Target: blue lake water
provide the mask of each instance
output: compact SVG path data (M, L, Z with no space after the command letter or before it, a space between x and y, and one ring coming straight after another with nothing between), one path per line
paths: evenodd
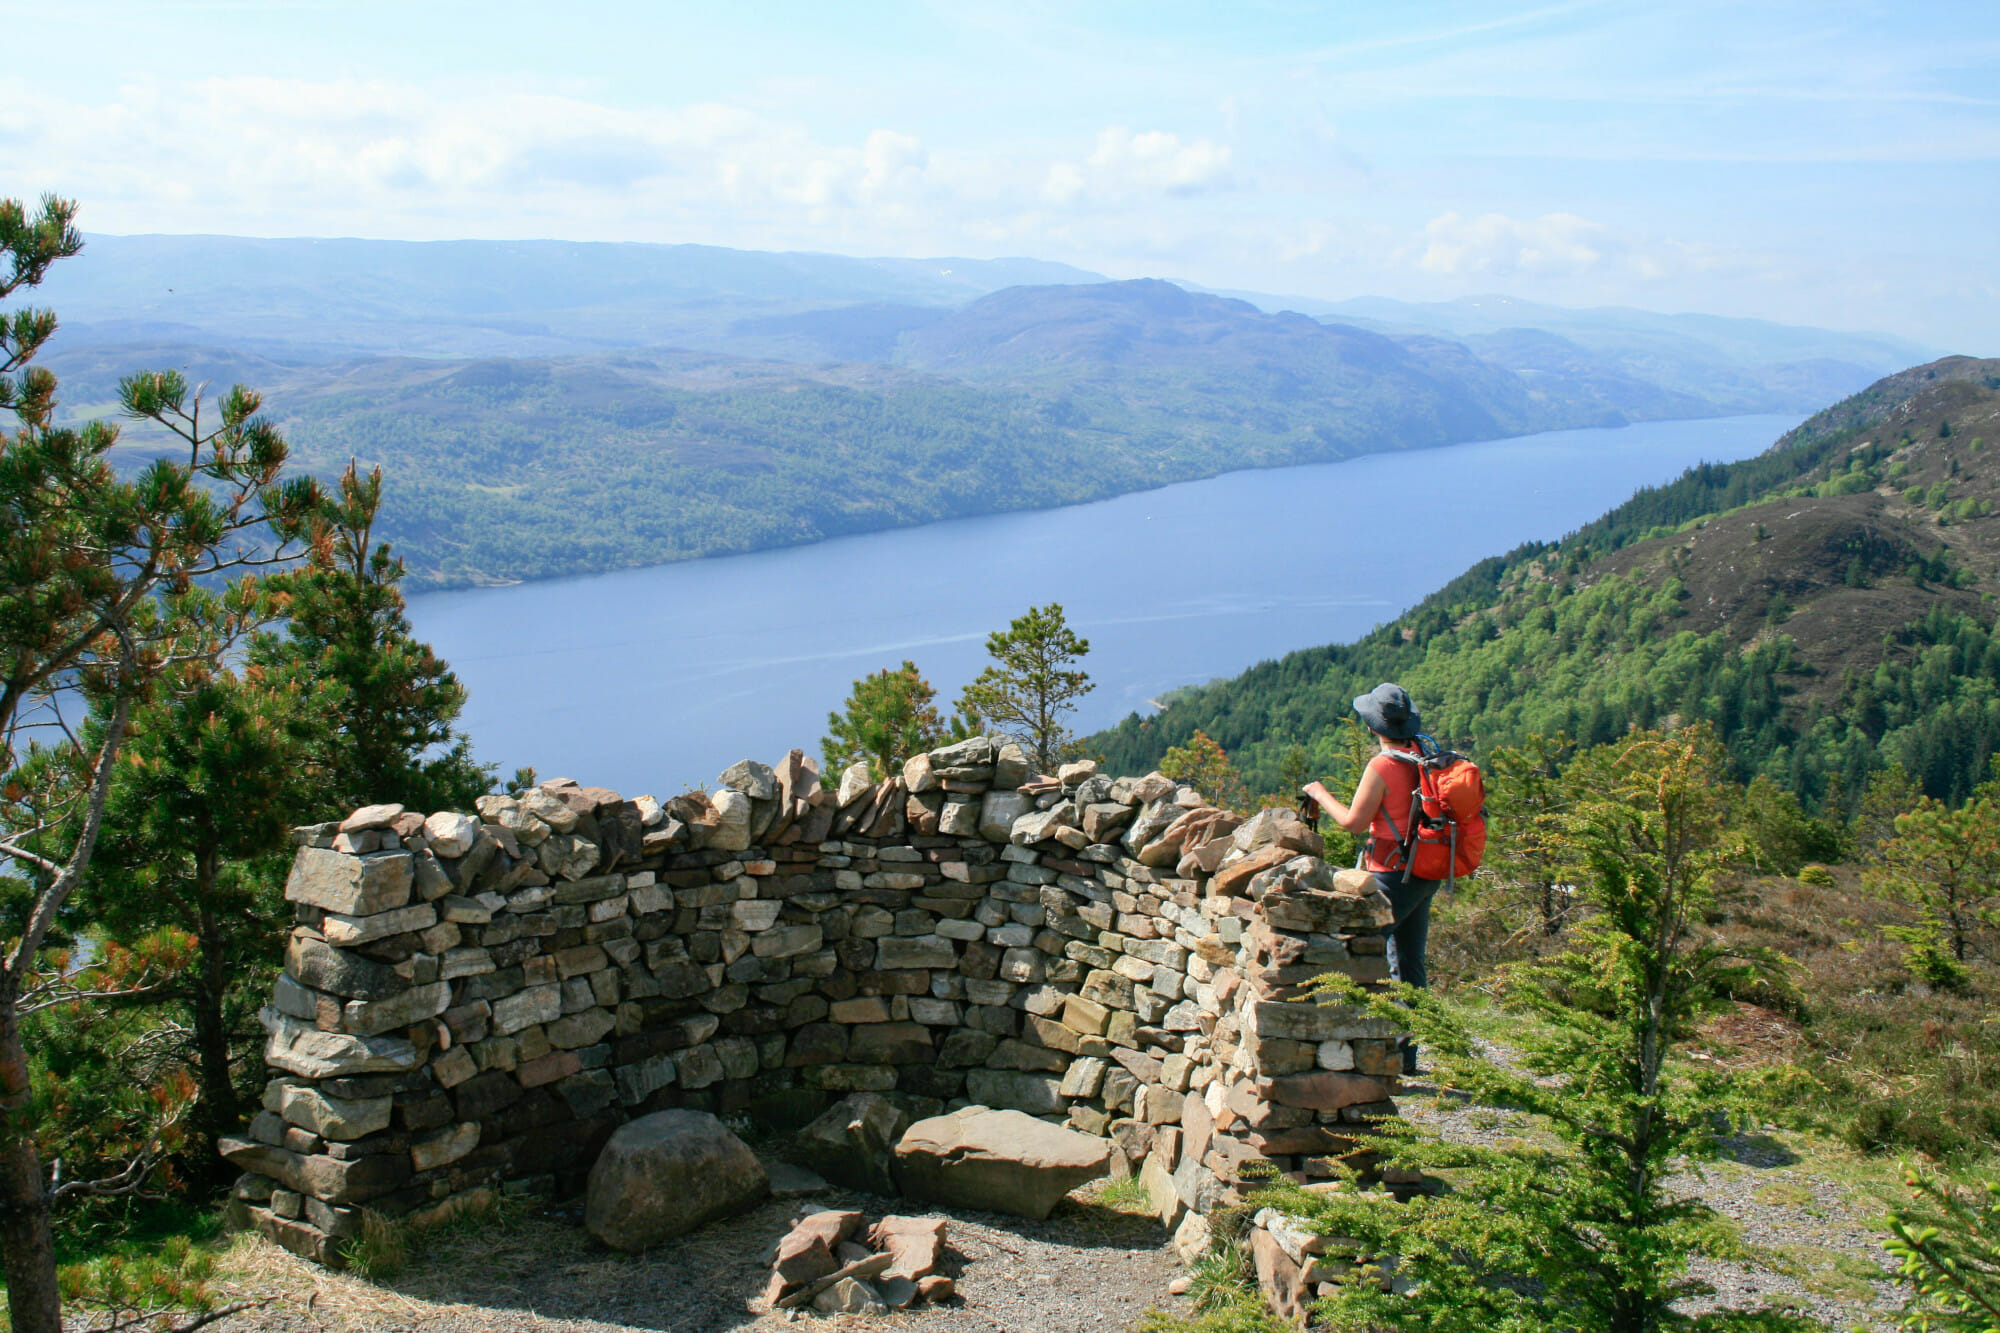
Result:
M746 756L772 762L794 745L816 755L829 711L840 708L856 676L913 659L948 703L984 663L984 638L1030 606L1058 600L1092 647L1086 665L1097 685L1075 718L1080 732L1106 726L1174 687L1230 674L1297 648L1352 639L1415 603L1480 559L1575 529L1646 485L1666 482L1697 461L1732 461L1758 454L1798 419L1763 415L1552 433L1295 468L1240 472L1081 506L946 522L767 552L496 588L428 594L410 599L412 623L451 663L471 693L463 720L481 759L622 790L670 795Z

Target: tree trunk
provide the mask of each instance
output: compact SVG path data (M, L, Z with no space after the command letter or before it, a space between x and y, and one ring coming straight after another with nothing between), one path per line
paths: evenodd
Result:
M0 996L0 1247L4 1247L4 1264L12 1333L60 1333L61 1317L52 1234L48 1183L31 1132L31 1092L28 1059L21 1037L12 989Z
M199 1073L201 1103L198 1124L207 1149L206 1158L211 1167L218 1161L219 1139L234 1128L237 1110L225 1009L228 982L226 944L214 904L215 855L204 850L196 856L198 939L201 961L192 1004Z

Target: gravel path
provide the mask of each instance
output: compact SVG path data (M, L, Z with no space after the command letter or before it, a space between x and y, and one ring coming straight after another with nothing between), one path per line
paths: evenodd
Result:
M1166 1288L1179 1272L1157 1220L1095 1203L1088 1188L1065 1200L1048 1220L1040 1223L975 1212L919 1211L901 1202L835 1191L779 1202L635 1257L616 1254L591 1241L574 1213L556 1211L439 1242L396 1277L377 1283L326 1272L259 1239L243 1238L230 1256L230 1295L276 1296L274 1303L231 1321L228 1327L250 1333L490 1333L495 1330L531 1330L535 1333L614 1333L614 1329L693 1333L820 1326L1021 1333L1104 1333L1128 1329L1148 1308L1178 1304ZM874 1319L755 1312L768 1272L768 1252L801 1214L829 1207L949 1218L945 1272L957 1280L960 1300Z
M1859 1188L1821 1176L1777 1137L1761 1134L1734 1140L1730 1158L1673 1179L1672 1186L1699 1196L1738 1225L1744 1242L1767 1253L1775 1269L1698 1259L1692 1266L1692 1274L1714 1287L1717 1295L1694 1308L1764 1304L1785 1306L1818 1319L1832 1329L1887 1328L1901 1298L1874 1222L1882 1203ZM1406 1120L1434 1127L1449 1141L1489 1146L1535 1136L1528 1117L1467 1104L1462 1098L1416 1094L1435 1092L1420 1083L1399 1101ZM1488 1055L1506 1064L1506 1051L1490 1047Z

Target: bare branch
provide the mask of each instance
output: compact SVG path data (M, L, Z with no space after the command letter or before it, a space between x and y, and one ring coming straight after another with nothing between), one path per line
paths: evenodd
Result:
M79 990L64 979L41 984L24 992L17 1004L17 1011L22 1017L48 1009L68 1004L98 1000L127 1001L148 998L164 992L173 983L169 979L142 986L97 990Z
M32 865L52 875L60 874L62 866L58 863L22 848L12 841L0 840L0 855ZM38 826L35 832L47 831L48 825Z
M35 959L62 906L89 865L102 824L118 751L133 706L130 697L121 697L113 709L93 770L88 808L83 828L67 864L60 868L53 883L38 894L25 931L6 960L0 983L8 993L18 995L25 987L32 972Z

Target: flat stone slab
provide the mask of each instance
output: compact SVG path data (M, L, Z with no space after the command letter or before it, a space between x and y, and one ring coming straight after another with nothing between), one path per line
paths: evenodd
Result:
M1075 1187L1109 1173L1109 1141L1058 1127L1018 1111L973 1107L912 1124L895 1147L896 1182L905 1196L942 1204L1000 1212L1039 1220L1047 1217L1057 1202Z

